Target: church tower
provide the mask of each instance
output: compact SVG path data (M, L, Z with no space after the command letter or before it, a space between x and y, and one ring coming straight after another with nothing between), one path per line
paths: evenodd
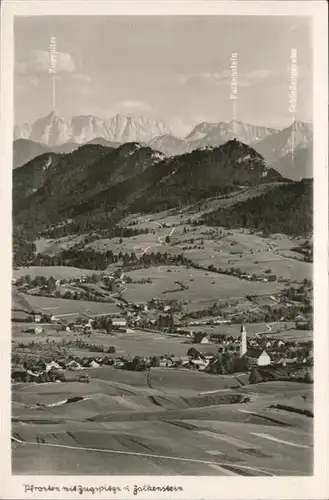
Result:
M244 324L242 324L241 327L240 331L241 335L240 340L240 357L243 357L244 355L247 351L247 333Z

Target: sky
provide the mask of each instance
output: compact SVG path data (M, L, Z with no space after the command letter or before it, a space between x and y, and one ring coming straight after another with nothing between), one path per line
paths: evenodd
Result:
M15 48L14 104L16 124L31 123L53 111L52 82L55 77L55 113L61 116L92 115L101 118L109 118L117 113L147 116L165 121L174 134L180 137L187 135L195 125L201 122L229 121L233 119L233 100L229 98L232 78L231 59L232 53L237 53L237 80L236 119L247 123L279 128L287 127L293 120L289 107L289 88L292 71L291 49L297 50L296 110L295 119L312 122L312 67L311 22L307 17L259 16L30 16L16 18L14 26ZM49 47L52 36L56 41L56 76L49 74Z

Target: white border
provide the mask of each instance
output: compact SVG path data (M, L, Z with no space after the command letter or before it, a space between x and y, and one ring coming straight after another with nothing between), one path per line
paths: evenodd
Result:
M1 58L0 157L1 161L0 176L0 202L3 242L0 261L1 271L0 279L2 316L1 352L1 424L0 447L1 458L0 481L0 497L5 499L24 498L94 498L134 498L132 493L81 495L74 493L69 495L54 493L25 494L23 484L56 485L79 484L93 486L107 484L122 486L126 484L182 485L183 493L152 493L138 494L137 498L220 499L329 499L328 424L329 420L328 403L328 382L329 378L328 363L329 346L328 339L328 183L327 151L328 141L328 66L327 49L328 45L327 26L328 7L326 1L242 1L238 2L214 1L184 1L178 2L126 1L22 1L6 0L2 3L1 16ZM313 20L314 90L314 217L314 279L315 287L314 302L315 324L315 420L314 439L315 445L314 476L289 478L197 477L175 476L165 477L125 476L106 478L102 477L36 476L12 476L10 452L10 375L11 325L10 319L11 259L11 196L12 174L13 104L13 15L103 15L260 15L311 16Z

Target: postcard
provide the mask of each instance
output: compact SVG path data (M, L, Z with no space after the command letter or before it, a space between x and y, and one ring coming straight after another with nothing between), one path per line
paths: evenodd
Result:
M329 493L328 468L328 116L327 3L314 1L83 2L23 1L3 1L1 21L1 135L2 273L1 288L3 323L1 342L1 498L40 499L110 498L171 499L326 499Z

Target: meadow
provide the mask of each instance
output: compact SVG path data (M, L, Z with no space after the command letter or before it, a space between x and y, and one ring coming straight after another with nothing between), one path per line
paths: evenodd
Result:
M42 237L36 240L35 241L36 249L37 253L44 253L48 255L56 255L62 251L68 249L82 241L85 235L71 235L55 239L45 238Z
M271 399L284 399L294 405L303 405L301 396L307 397L309 388L301 384L289 384L267 383L252 387L253 391L257 390L258 398L242 404L220 404L221 395L229 392L237 394L242 391L252 396L248 391L249 387L225 390L232 383L222 377L203 376L199 373L177 373L167 370L154 370L151 379L156 388L146 387L145 374L124 372L108 368L106 373L109 380L105 381L102 369L96 369L90 384L46 384L42 386L18 387L13 389L13 436L22 445L13 447L13 474L20 474L98 474L124 474L241 475L249 476L294 475L307 475L312 473L312 419L298 414L271 408ZM82 401L50 408L33 407L40 400L45 404L57 403L74 394L85 396ZM214 393L202 394L205 388L210 389L212 383ZM122 377L120 383L112 378Z
M178 266L162 266L126 272L127 276L129 276L135 281L150 278L152 283L150 284L128 284L124 287L128 289L123 293L123 297L127 300L134 303L139 302L148 301L154 298L166 299L170 300L175 299L185 301L199 305L198 309L211 305L219 300L243 298L247 295L259 295L276 293L282 290L283 285L276 282L259 282L242 280L233 276ZM182 289L181 285L174 283L180 281L186 289Z
M120 313L120 308L115 304L98 302L64 299L52 297L34 296L33 295L21 294L24 299L30 304L31 308L37 311L41 311L46 314L69 318L69 316L75 316L82 314L89 316L99 315L113 313Z
M140 330L135 330L130 333L116 332L110 335L109 334L93 331L88 339L88 343L107 346L113 346L117 349L115 355L123 355L131 358L137 355L141 356L164 355L185 356L190 347L196 347L200 352L217 354L218 349L218 345L214 344L206 344L202 345L198 344L188 343L185 337L175 337L153 332L148 332ZM21 331L31 326L31 324L13 324L12 335L13 340L18 342L44 341L48 338L50 341L54 340L58 343L63 337L66 341L75 340L78 334L71 332L63 332L62 328L54 325L43 325L44 332L38 335L24 332ZM74 353L85 356L89 352L76 348L70 348ZM98 356L103 354L97 353ZM89 353L95 355L96 353Z
M90 384L77 383L78 372L65 371L68 383L20 384L12 385L12 434L19 442L13 444L13 474L30 474L112 475L119 474L176 475L235 475L256 476L312 474L312 418L293 412L312 406L312 385L294 382L270 382L248 385L249 374L213 375L182 368L153 368L148 372L135 372L107 366L82 370L90 376ZM143 303L157 297L163 301L176 299L183 304L184 312L199 310L227 301L226 313L257 308L248 295L257 295L264 304L276 304L276 296L287 284L311 276L311 264L302 263L299 255L291 250L303 240L275 234L268 238L242 230L196 226L190 223L205 212L204 206L199 214L173 210L151 216L134 217L138 228L149 228L149 233L128 238L98 239L87 246L102 252L112 250L115 254L135 252L138 257L144 252L182 254L202 267L239 268L242 272L259 275L269 270L279 278L287 279L287 283L242 280L234 276L179 266L164 266L130 271L125 274L134 281L151 279L147 284L123 283L123 297L131 303ZM93 331L89 337L81 336L89 344L115 347L116 353L106 356L186 356L188 349L194 347L204 354L218 352L219 344L193 344L188 338L148 331L131 329L124 333L116 331L110 334ZM80 314L90 316L123 312L116 304L13 294L13 305L20 311L33 309L69 320ZM58 342L76 340L81 334L63 331L63 325L42 325L44 331L37 335L21 331L36 325L32 323L12 323L13 352L28 352L16 346L20 342L47 342L55 352ZM285 339L304 340L312 337L313 332L296 330L292 322L280 323L252 323L244 325L250 338L257 333ZM53 277L57 279L76 278L100 272L69 267L31 267L14 270L14 279L24 275ZM36 242L38 252L55 254L77 243L82 237L70 236L55 240L41 239ZM234 337L240 336L240 325L221 324L210 326L189 326L186 330L225 334ZM64 347L71 355L101 357L106 354L92 352L76 347ZM230 395L248 397L248 401L231 404L225 397ZM83 399L68 403L64 399L79 395ZM288 410L273 407L277 402L289 406ZM118 263L108 267L109 273L122 265ZM41 348L37 347L32 356L40 357ZM219 203L229 204L233 201L228 197ZM36 404L60 404L48 408ZM169 233L171 242L165 245L165 237ZM211 209L219 201L210 201Z
M94 270L75 268L77 267L65 266L32 266L30 267L22 267L18 269L13 269L13 278L17 279L21 277L26 275L30 275L32 279L38 276L43 276L47 278L52 277L59 280L63 279L78 278L94 275L92 274L100 274L103 272Z

